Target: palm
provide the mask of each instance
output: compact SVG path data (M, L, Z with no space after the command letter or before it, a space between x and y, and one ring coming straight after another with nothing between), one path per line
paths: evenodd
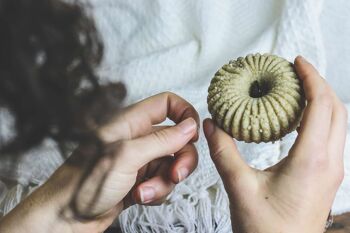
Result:
M250 229L251 232L276 232L277 229L284 229L284 226L289 226L293 223L298 222L294 229L289 227L290 232L298 232L298 229L306 229L310 225L310 221L320 222L324 222L330 209L335 193L328 190L334 190L334 187L325 187L323 183L317 182L318 179L327 179L327 175L321 173L315 177L315 171L310 169L303 170L291 159L294 155L289 155L288 157L272 167L263 171L257 170L250 168L253 175L249 179L235 180L231 180L235 187L226 187L228 191L231 205L232 225L239 232L245 232L244 229ZM254 222L259 228L251 228L245 219L249 216L250 222ZM322 232L322 226L315 224L316 229L310 229L310 232ZM315 213L315 209L320 210Z

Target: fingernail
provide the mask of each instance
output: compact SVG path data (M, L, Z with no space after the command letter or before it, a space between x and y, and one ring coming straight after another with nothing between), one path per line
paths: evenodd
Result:
M301 63L307 63L306 59L302 56L300 55L298 55L298 57Z
M180 182L186 178L187 178L188 174L189 174L189 170L187 168L183 167L181 169L180 167L177 171L178 177L178 181Z
M154 188L150 187L144 187L140 189L141 202L143 203L147 203L151 202L154 198L155 196L155 192Z
M209 137L214 133L215 127L214 123L213 122L211 119L207 119L206 122L206 128L205 133L207 137Z
M195 130L197 127L195 120L191 118L189 118L183 121L178 125L180 128L183 134L188 134Z

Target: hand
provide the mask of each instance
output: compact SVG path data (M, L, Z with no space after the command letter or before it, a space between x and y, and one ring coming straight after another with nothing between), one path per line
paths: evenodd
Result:
M199 117L194 108L187 102L175 94L169 93L164 93L148 98L125 109L106 125L98 129L98 135L107 146L108 154L100 159L76 194L76 208L80 214L89 217L89 221L77 221L65 212L66 220L59 219L54 221L58 211L68 204L76 190L77 185L81 179L84 169L74 165L70 161L78 161L83 162L91 152L89 147L81 147L77 149L66 163L57 170L49 180L18 207L10 213L8 218L4 218L0 226L7 226L6 230L11 222L16 230L7 232L28 232L28 228L34 232L48 232L48 229L54 229L58 232L103 232L112 222L122 210L135 203L150 205L161 204L177 183L185 179L196 168L198 160L197 151L192 143L198 139L198 127ZM175 122L176 126L153 126L164 121L167 117ZM23 231L20 230L18 222L19 217L31 227L22 227ZM69 227L65 225L61 227L60 222L68 222ZM28 220L23 220L20 216L28 216ZM34 220L35 215L40 221ZM25 213L31 211L30 215Z
M297 138L287 157L275 165L263 171L252 169L243 161L232 139L220 129L214 126L213 122L207 118L204 123L204 130L209 146L212 159L222 179L230 201L230 206L232 225L234 232L245 233L257 232L270 233L282 232L295 233L299 232L318 233L323 232L328 215L337 190L343 178L343 153L346 135L346 128L347 116L345 108L327 83L318 73L311 64L301 57L297 57L295 61L295 68L303 84L306 95L307 103Z
M100 138L106 143L112 143L112 155L104 158L99 162L79 192L77 198L79 207L86 213L85 206L92 203L97 186L96 177L103 178L104 171L108 171L108 175L101 188L99 202L95 203L90 210L94 216L102 214L116 205L122 205L124 209L135 203L151 205L161 204L173 189L175 185L187 177L196 168L198 160L197 151L192 143L198 139L198 126L199 118L197 112L189 103L172 93L164 93L149 98L127 108L122 112L111 122L103 127L99 131ZM168 117L178 124L174 126L153 126L164 121ZM77 156L81 158L85 155L79 151Z

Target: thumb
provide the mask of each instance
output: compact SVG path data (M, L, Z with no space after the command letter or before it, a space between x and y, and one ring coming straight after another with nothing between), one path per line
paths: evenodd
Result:
M242 181L245 183L246 178L252 175L253 171L244 161L241 157L239 152L232 138L222 130L214 125L213 121L210 119L206 119L203 123L203 127L206 139L207 139L211 157L222 179L226 189L228 192L235 186L237 181Z
M122 143L118 156L120 160L120 164L126 164L133 165L135 169L139 169L143 166L149 162L158 158L170 155L175 153L182 149L197 133L197 123L193 118L189 118L174 126L165 128L154 132L145 136L140 137L132 140L127 140Z

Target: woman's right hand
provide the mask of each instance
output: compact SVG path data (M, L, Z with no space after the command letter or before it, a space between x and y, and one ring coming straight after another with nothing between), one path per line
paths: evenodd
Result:
M307 100L307 104L299 130L299 134L287 157L275 165L263 171L253 169L243 161L231 137L214 125L211 120L205 120L204 129L209 146L212 159L222 179L229 198L233 230L240 233L250 233L254 232L271 233L281 232L296 233L304 232L313 233L319 233L324 231L326 221L338 188L344 176L343 159L343 153L346 135L347 113L343 105L329 86L310 63L301 57L295 59L295 69L302 80Z

